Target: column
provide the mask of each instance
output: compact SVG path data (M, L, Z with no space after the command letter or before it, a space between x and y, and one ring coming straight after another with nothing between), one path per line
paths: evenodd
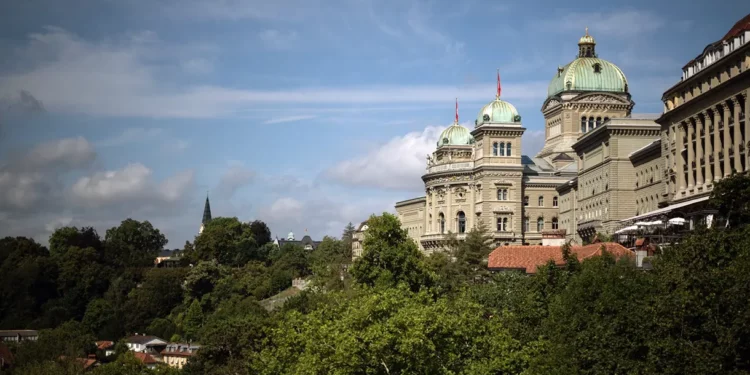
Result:
M695 185L694 175L693 170L693 164L695 160L693 139L694 133L694 129L692 125L691 119L688 119L685 125L687 128L687 165L686 169L688 172L688 189L692 189Z
M721 146L719 126L719 122L721 118L719 112L722 108L718 106L713 108L713 121L714 129L713 133L714 139L714 178L714 182L718 181L722 178L720 165L719 154L720 149L721 151Z
M692 117L690 120L690 126L695 127L696 141L696 151L695 155L696 167L696 186L702 186L704 182L703 175L701 158L704 157L702 142L701 131L702 127L697 117Z
M428 188L426 190L425 200L424 219L423 229L422 234L426 234L428 233L430 229L429 224L430 226L430 213L431 211L430 206L430 202L432 202L432 199L430 195L432 189ZM434 207L434 203L433 201L433 205Z
M737 172L742 172L742 162L740 152L739 145L743 143L740 127L740 113L741 111L738 98L736 96L732 98L732 103L734 111L734 141L732 146L734 153L734 167Z
M724 144L723 142L724 165L724 172L723 176L728 177L731 173L732 165L731 167L729 152L730 148L732 147L730 138L729 121L730 114L729 110L729 106L727 102L723 102L723 121L724 127L723 136Z
M446 225L446 232L451 231L454 233L456 233L455 227L456 221L452 214L452 193L450 185L446 184L445 186L446 192L446 211L445 215Z
M468 184L470 191L469 198L470 196L470 202L469 213L470 219L467 218L467 232L472 228L476 227L476 223L475 204L476 204L475 199L475 183L472 182Z
M712 170L713 166L710 162L710 158L712 155L712 150L710 138L712 136L710 130L711 119L708 112L705 111L697 118L702 119L702 122L705 134L704 164L705 168L705 182L707 185L712 183L713 178L712 174Z
M437 208L437 200L438 191L437 193L438 188L434 187L431 188L432 198L432 219L430 225L431 233L439 233L439 226Z
M678 192L683 192L685 189L685 178L684 173L686 169L685 166L685 161L682 154L684 150L683 138L684 130L682 124L677 124L676 128L677 132L676 142L677 144L677 150L676 154L677 160L677 177L679 189Z

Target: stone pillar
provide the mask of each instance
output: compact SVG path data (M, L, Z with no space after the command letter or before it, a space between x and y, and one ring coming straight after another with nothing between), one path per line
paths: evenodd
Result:
M701 131L702 127L697 117L692 117L690 120L690 127L696 127L694 131L696 135L696 151L695 155L696 167L696 186L702 186L704 182L701 158L704 157L702 142Z
M730 162L729 150L732 147L729 126L729 121L730 113L728 103L724 101L723 106L723 123L724 127L723 136L723 143L724 165L724 172L723 176L728 177L731 173L732 166Z
M713 179L712 170L713 166L710 162L710 157L712 156L711 137L712 136L710 130L711 119L708 112L704 111L698 118L702 120L705 136L704 162L705 170L705 184L711 184Z
M695 161L694 146L693 142L694 130L693 125L691 119L688 119L685 125L687 128L687 164L686 169L688 172L688 189L691 189L695 186L695 182L693 170L693 164Z
M437 206L438 195L437 187L431 188L432 196L432 217L431 224L430 230L431 228L431 233L438 233L439 229Z
M445 185L446 193L446 212L445 216L446 224L446 232L451 231L455 233L456 231L454 227L456 221L452 213L452 195L451 186L448 184Z
M743 143L740 127L740 113L741 111L738 98L736 96L732 98L732 103L734 111L734 141L732 147L734 154L734 168L738 173L743 171L742 165L742 161L740 153L739 145Z
M719 126L719 122L721 118L719 112L722 108L717 106L718 107L713 108L713 121L714 129L713 133L714 137L714 157L715 159L713 164L714 166L714 182L718 181L722 178L720 164L719 156L719 152L722 148L721 149L721 144Z
M686 185L685 176L684 174L686 169L685 165L685 161L683 157L684 146L683 141L684 128L683 128L682 124L677 124L676 128L677 132L676 142L677 144L677 150L676 154L677 160L677 177L679 189L678 192L684 192Z
M470 214L468 215L471 219L467 218L467 232L472 228L476 227L476 220L475 207L476 203L475 196L475 185L472 181L468 185L470 190L469 199L468 199L470 204L469 209Z
M426 188L425 202L423 228L422 234L427 234L430 229L429 224L430 226L430 219L431 213L430 204L432 201L431 192L431 188ZM434 207L434 202L433 205Z

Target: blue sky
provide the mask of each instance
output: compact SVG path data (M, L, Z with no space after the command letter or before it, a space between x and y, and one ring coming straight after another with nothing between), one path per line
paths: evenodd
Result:
M193 0L69 1L35 0L0 4L0 200L0 235L27 235L45 242L52 230L62 225L93 225L101 232L128 217L150 221L168 235L169 247L179 247L197 233L206 191L210 191L213 215L265 220L279 238L287 233L339 236L345 223L363 221L370 214L393 210L393 202L421 195L425 155L432 151L440 130L452 122L455 97L459 97L461 122L471 123L482 105L494 98L495 70L501 69L504 99L516 105L527 129L522 151L534 155L543 143L543 119L539 111L556 68L574 59L585 26L596 39L599 56L620 66L628 78L637 113L661 112L660 94L679 79L683 65L750 11L750 4L744 1L698 2L676 8L672 2L637 1L627 2L580 1L574 5L552 1L511 1L241 0L203 1Z

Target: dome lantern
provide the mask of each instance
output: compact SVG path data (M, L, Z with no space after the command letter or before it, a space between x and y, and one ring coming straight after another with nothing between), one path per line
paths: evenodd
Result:
M579 53L578 58L590 57L597 57L595 50L596 43L593 37L589 35L588 30L588 26L585 29L585 35L579 39L578 45L579 47Z

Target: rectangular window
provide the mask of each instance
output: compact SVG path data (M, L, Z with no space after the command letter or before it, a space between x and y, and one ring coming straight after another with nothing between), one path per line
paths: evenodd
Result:
M524 206L528 206L529 204L529 198L530 197L526 196L524 198Z

